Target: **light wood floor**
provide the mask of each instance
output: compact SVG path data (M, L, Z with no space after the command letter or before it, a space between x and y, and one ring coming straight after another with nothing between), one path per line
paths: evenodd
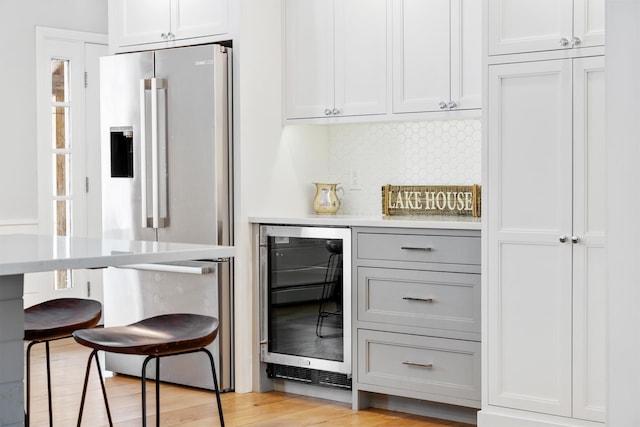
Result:
M437 427L471 427L466 424L445 421L374 409L353 411L346 404L276 392L271 393L221 394L226 426L272 427L315 426L351 426L400 427L404 426ZM66 339L51 343L54 426L75 426L80 399L83 378L89 351L71 339ZM214 393L194 389L163 384L161 391L161 426L218 426L217 412ZM114 425L121 427L141 425L140 379L121 376L105 379ZM44 345L35 345L32 351L32 403L31 426L48 426ZM82 426L95 427L108 425L94 363L91 374L90 385ZM155 425L155 412L153 384L148 384L148 425Z

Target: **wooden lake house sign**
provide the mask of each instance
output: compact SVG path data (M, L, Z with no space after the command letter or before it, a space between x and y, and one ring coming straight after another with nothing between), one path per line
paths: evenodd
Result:
M383 185L382 190L382 210L384 215L412 215L416 214L429 215L455 215L480 217L481 211L481 185L457 186L435 186L421 185L409 186Z

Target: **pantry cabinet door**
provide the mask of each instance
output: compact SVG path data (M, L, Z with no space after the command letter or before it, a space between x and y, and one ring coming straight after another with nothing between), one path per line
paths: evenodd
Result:
M488 371L488 404L564 416L571 416L572 312L571 265L572 244L570 238L572 222L572 80L570 59L489 66L488 79L488 134L487 167L491 171L487 184L487 237L489 244L487 251L488 297L487 315L488 329L487 367Z
M393 0L393 22L392 26L393 50L393 113L428 111L440 111L449 107L441 108L441 103L448 105L450 99L450 0Z
M574 235L579 239L573 244L574 352L573 375L574 379L573 414L575 418L604 422L606 401L606 334L605 239L605 101L605 85L604 56L574 60Z
M571 40L573 33L573 0L488 0L488 27L489 55L542 51L570 48L570 44L562 46L561 39Z
M286 117L290 119L301 118L324 117L330 115L334 107L334 2L326 0L285 0L285 64Z

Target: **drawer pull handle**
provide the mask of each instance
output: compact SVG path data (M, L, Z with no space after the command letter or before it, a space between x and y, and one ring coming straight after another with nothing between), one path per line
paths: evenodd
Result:
M401 249L403 250L422 251L431 251L432 249L432 247L412 247L402 246Z
M403 361L402 364L410 366L420 367L421 368L430 369L432 368L432 364L426 364L418 363L407 361Z
M433 303L435 299L431 298L427 298L411 297L404 297L401 299L411 301L419 301Z

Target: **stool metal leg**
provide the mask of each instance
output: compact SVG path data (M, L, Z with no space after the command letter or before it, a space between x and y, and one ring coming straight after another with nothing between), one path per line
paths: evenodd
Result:
M156 427L160 427L160 358L156 356L156 373L155 382L156 402Z
M224 427L224 420L221 401L216 372L215 366L214 359L210 351L203 347L200 351L205 352L208 356L210 360L213 380L215 391L218 408L220 423L221 426Z
M151 355L146 357L143 363L142 368L141 376L142 396L142 426L146 427L146 368L149 361L156 359L156 421L156 425L159 426L160 415L159 410L159 359L155 356Z
M30 389L31 382L30 363L30 355L32 346L43 341L32 341L27 345L26 358L26 377L27 375L26 399L25 426L28 427L30 424L31 402ZM46 361L47 382L49 418L49 423L50 427L53 427L52 397L51 388L51 379L50 358L49 341L44 341L45 345Z
M50 352L49 341L45 341L46 357L47 382L48 398L49 420L50 427L53 427L52 403L51 384L50 356Z
M92 358L95 358L104 399L105 405L110 426L113 427L113 423L108 402L106 393L106 389L103 378L97 354L98 350L94 349L91 353L88 360L84 382L82 395L78 418L77 427L80 427L82 418L86 394L91 365Z
M30 382L31 377L30 370L30 355L32 346L37 343L33 341L28 344L26 352L26 401L25 426L25 427L29 427L30 423L29 417L31 412L30 407L30 388L31 380Z

